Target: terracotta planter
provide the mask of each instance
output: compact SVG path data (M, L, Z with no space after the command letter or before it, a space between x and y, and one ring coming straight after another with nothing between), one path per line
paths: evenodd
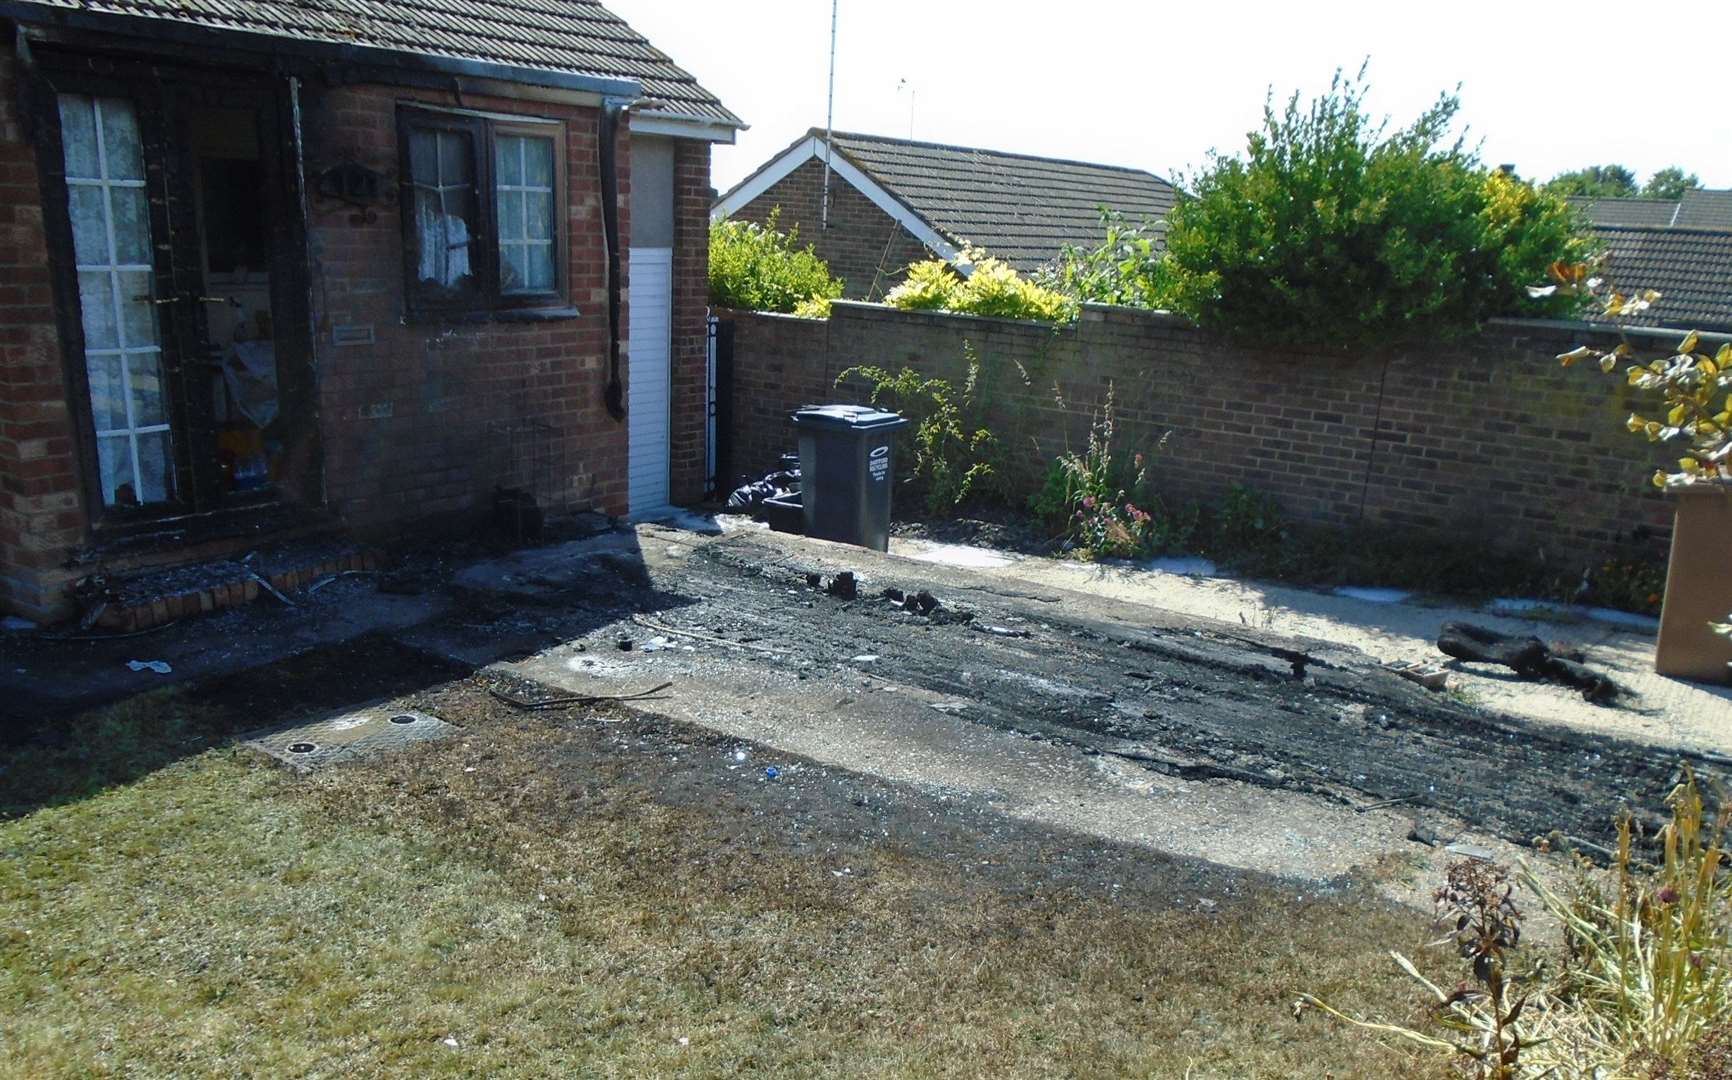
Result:
M1732 485L1700 485L1679 491L1655 663L1659 674L1717 683L1732 681L1732 638L1712 632L1709 622L1726 622L1732 613Z

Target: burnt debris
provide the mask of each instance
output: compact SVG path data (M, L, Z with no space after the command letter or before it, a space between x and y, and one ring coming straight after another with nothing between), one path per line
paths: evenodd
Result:
M1579 689L1586 700L1600 704L1611 704L1622 690L1611 678L1583 665L1581 652L1550 645L1536 637L1508 635L1483 627L1461 622L1449 622L1442 627L1437 642L1439 650L1458 660L1498 664L1510 668L1523 678L1551 681Z

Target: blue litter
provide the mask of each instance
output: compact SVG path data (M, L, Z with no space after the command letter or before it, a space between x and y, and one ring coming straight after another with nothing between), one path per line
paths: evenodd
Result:
M772 780L777 779L780 775L780 771L777 767L771 766L765 768L765 778Z

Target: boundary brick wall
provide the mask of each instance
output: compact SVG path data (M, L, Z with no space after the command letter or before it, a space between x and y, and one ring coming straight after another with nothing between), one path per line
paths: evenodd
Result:
M847 299L877 299L903 279L908 264L933 257L931 252L899 223L848 182L832 172L829 229L822 227L823 163L814 159L800 166L732 216L764 225L774 210L780 206L779 228L785 232L797 225L800 245L813 244L817 254L828 263L832 275L843 279Z
M1253 349L1224 342L1171 315L1089 305L1076 326L1064 327L840 303L829 320L727 312L735 327L731 472L760 474L796 442L787 413L811 401L864 401L864 385L833 386L839 372L863 362L959 379L965 370L964 342L979 355L991 429L1034 475L1057 451L1083 446L1091 417L1113 390L1120 451L1149 450L1168 432L1166 450L1154 455L1150 477L1162 495L1211 502L1231 483L1266 490L1295 518L1332 525L1376 524L1453 532L1574 566L1601 557L1633 539L1658 547L1670 524L1671 503L1648 484L1648 475L1668 456L1625 432L1624 420L1639 402L1622 380L1559 365L1554 355L1593 338L1586 330L1509 322L1455 345L1374 353Z

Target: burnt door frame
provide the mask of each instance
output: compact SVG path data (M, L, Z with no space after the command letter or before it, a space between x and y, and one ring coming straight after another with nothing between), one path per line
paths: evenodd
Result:
M49 255L70 408L80 456L80 482L93 535L121 537L159 529L167 522L190 515L230 517L289 502L317 506L321 490L306 231L294 84L286 77L81 50L41 48L35 51L28 109L35 131ZM103 498L85 347L58 102L60 93L127 99L135 104L144 150L165 388L176 483L174 499L135 508L107 506ZM253 108L256 116L271 240L272 336L278 360L279 415L286 435L285 459L300 465L280 483L260 494L236 496L221 492L210 376L212 361L194 173L186 105L200 102Z

